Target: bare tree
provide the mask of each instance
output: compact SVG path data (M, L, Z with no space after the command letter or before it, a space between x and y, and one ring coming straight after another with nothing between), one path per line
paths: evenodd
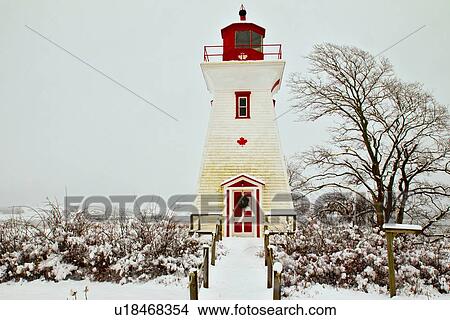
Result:
M343 222L347 223L351 223L355 225L370 225L374 224L373 218L373 207L369 201L359 195L349 192L331 191L333 192L322 193L317 199L314 204L313 216L324 222L334 224Z
M417 197L427 197L434 200L438 198L449 199L450 187L444 182L450 178L450 138L449 117L447 108L439 103L418 84L404 83L396 78L391 65L387 59L374 57L367 52L356 48L330 44L316 45L313 51L307 58L311 64L310 73L305 76L297 74L292 75L289 84L297 105L293 107L308 120L315 121L324 117L332 117L334 124L331 128L331 140L328 146L314 148L303 156L308 169L314 168L314 172L303 180L303 187L313 191L329 187L350 191L362 195L369 192L376 216L376 221L379 226L395 217L398 224L403 222L406 208L411 207ZM447 201L447 208L442 207L434 213L440 216L448 207Z
M300 159L299 155L295 155L287 159L285 159L287 167L288 182L291 190L291 194L295 212L297 213L297 221L299 222L304 220L305 216L310 213L311 203L307 196L303 192L302 188L303 180L302 171L303 173L303 168Z

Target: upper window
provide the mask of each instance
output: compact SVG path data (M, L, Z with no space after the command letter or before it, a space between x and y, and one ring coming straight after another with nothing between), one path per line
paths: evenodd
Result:
M251 47L255 50L262 52L262 35L253 31L251 33Z
M244 92L237 92L235 93L236 97L236 119L241 118L250 118L250 94L249 90Z
M248 106L247 97L239 97L239 117L247 117L247 108Z
M238 48L249 48L250 46L250 39L251 39L250 35L250 31L236 31L235 40L235 47Z
M238 48L251 48L258 51L262 52L262 39L263 39L262 35L256 32L252 31L236 31L235 36L235 47Z

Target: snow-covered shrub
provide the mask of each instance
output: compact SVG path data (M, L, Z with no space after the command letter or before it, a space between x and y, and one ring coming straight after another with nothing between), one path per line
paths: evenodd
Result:
M188 270L201 262L202 246L206 240L189 235L187 226L177 224L168 218L151 221L144 219L130 219L95 222L88 220L82 213L72 214L65 218L57 206L52 206L48 212L32 222L17 218L0 222L0 282L23 279L31 280L42 278L49 280L77 279L88 278L92 280L123 282L152 279L162 275L187 276Z
M377 229L346 224L336 225L331 226L314 219L308 219L307 223L300 226L295 236L271 236L271 242L276 243L275 254L275 259L283 263L283 285L285 294L315 284L326 284L343 288L352 288L364 291L377 291L381 293L386 293L388 289L387 247L384 232ZM398 235L394 242L397 288L405 295L441 293L449 293L450 273L450 241L446 239L432 242L422 237L406 236Z
M161 275L169 275L173 274L181 276L186 275L188 270L201 262L201 246L204 240L196 237L189 236L187 227L177 225L169 220L163 220L152 223L148 223L134 220L130 222L129 228L132 242L124 245L130 248L126 253L111 266L111 269L120 277L122 282L129 280L132 278L142 280L152 279Z

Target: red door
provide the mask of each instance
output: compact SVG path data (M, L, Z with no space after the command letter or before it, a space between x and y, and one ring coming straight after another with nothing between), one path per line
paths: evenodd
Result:
M253 231L253 224L252 201L252 194L250 191L246 192L238 191L233 191L233 202L234 206L233 213L233 220L234 230L233 228L235 234L250 235ZM240 204L240 199L245 196L248 200L247 206L243 208Z

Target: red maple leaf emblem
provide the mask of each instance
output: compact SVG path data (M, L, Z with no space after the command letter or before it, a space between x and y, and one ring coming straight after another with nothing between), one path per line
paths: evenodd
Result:
M237 141L238 144L242 146L243 146L249 141L243 137L240 137Z

